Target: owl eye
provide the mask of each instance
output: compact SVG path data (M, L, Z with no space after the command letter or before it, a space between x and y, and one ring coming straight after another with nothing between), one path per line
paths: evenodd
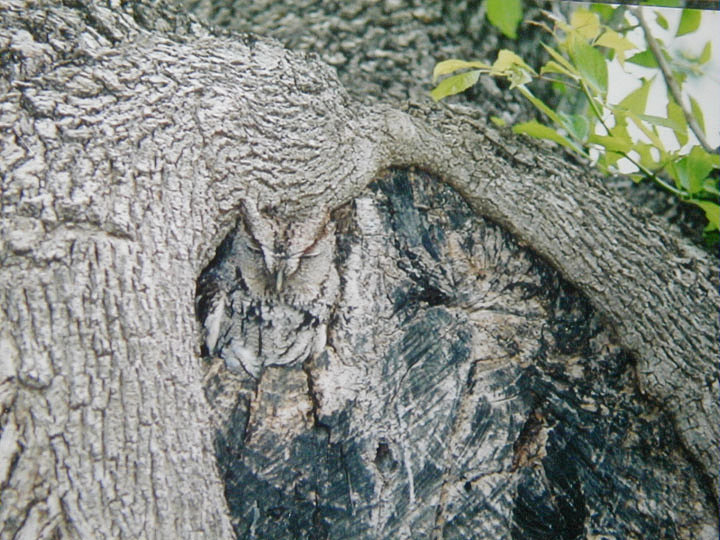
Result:
M326 245L328 241L332 241L332 239L327 239L333 229L326 227L321 234L316 237L313 243L304 250L300 255L300 259L310 259L319 256L328 249Z
M314 258L320 255L319 249L316 248L318 247L313 247L303 252L300 257L302 259L309 259Z
M316 257L320 255L322 251L322 243L321 239L317 239L314 243L304 250L300 255L300 259L310 259Z
M246 245L248 249L252 252L256 254L262 254L262 249L260 244L251 236L247 236L246 239Z

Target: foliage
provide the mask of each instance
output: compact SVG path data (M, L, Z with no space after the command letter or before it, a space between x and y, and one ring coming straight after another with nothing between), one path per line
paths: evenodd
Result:
M534 120L514 125L515 132L553 141L592 162L605 174L617 174L630 166L630 176L636 181L650 179L682 200L703 208L708 222L704 232L708 243L717 244L720 210L718 204L720 169L720 156L707 145L702 111L696 100L682 88L688 77L702 75L704 67L711 59L710 41L698 56L682 55L674 57L669 54L660 40L652 35L641 11L620 6L596 5L588 9L576 9L568 21L557 15L545 13L553 25L540 24L552 37L553 45L543 44L549 59L537 72L512 51L502 49L493 64L453 59L438 63L434 68L433 81L448 74L430 93L436 101L465 90L475 84L482 74L503 78L547 118L544 124ZM628 62L652 69L656 73L639 81L639 86L618 102L608 101L609 75L608 65L614 58L623 66ZM532 93L526 86L535 79L551 80L556 91L565 96L564 107L553 108ZM664 115L646 114L651 86L656 81L664 81L668 91L668 101ZM684 9L675 36L691 34L699 28L701 16L698 10ZM510 37L515 36L517 23L513 17L503 19L490 14L496 4L488 0L488 19ZM627 37L634 28L642 28L647 46L642 50ZM655 12L656 24L668 30L670 25L660 12ZM676 148L670 149L667 142L670 132L677 143ZM629 57L628 51L639 51Z
M522 0L487 0L486 8L488 20L504 34L509 37L515 39L517 36L517 28L522 19L523 14L522 5Z

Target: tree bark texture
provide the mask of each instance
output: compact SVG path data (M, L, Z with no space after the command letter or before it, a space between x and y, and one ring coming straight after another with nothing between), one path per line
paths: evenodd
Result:
M246 426L275 450L310 428L316 447L336 440L316 434L325 414L345 410L350 396L365 392L332 371L354 354L364 354L375 370L398 368L355 341L367 334L362 320L353 320L352 302L370 298L339 279L335 294L344 310L320 317L348 317L345 353L325 345L297 363L292 357L285 367L261 364L262 378L233 373L217 361L209 369L200 356L203 330L194 309L197 281L226 236L243 222L264 249L268 238L279 238L311 260L316 250L332 244L334 265L354 271L356 285L371 277L368 254L352 263L360 238L373 239L375 207L396 204L418 223L426 223L385 186L405 182L439 190L427 177L411 181L385 176L388 167L418 167L462 195L465 212L479 217L476 231L454 231L442 246L445 264L466 264L465 277L481 255L467 256L469 238L528 246L535 254L505 246L490 261L500 268L514 251L532 287L542 287L535 259L543 259L586 296L598 315L584 313L583 324L604 323L587 355L533 356L531 348L510 355L514 329L493 332L497 373L474 388L465 381L484 364L470 354L471 328L447 282L407 290L418 296L396 351L382 357L409 366L414 360L411 332L460 337L436 342L415 386L388 377L400 395L389 410L385 438L351 451L351 420L328 432L348 435L337 451L371 460L389 482L346 489L346 507L376 488L402 493L412 505L395 515L402 535L413 522L430 532L460 526L457 489L462 485L456 459L438 452L426 461L437 514L418 516L425 498L406 405L431 391L437 394L422 417L444 432L455 449L467 438L465 418L500 415L490 434L507 437L490 469L466 456L478 476L463 481L503 511L488 522L510 532L511 498L527 500L543 481L537 459L564 460L569 435L557 427L565 399L589 399L590 423L612 435L614 422L594 411L604 411L587 376L601 356L617 374L606 396L622 410L637 433L663 432L655 452L669 462L661 490L685 486L676 509L696 508L697 524L675 519L669 531L699 535L716 524L718 423L716 350L718 297L709 259L686 242L667 233L647 214L628 207L587 175L544 150L486 129L467 109L409 107L406 111L352 101L327 65L260 37L214 35L179 12L142 3L62 5L0 1L2 64L0 108L2 190L0 236L0 538L226 538L246 527L266 527L265 509L236 488L244 469L229 467L226 452L241 452L240 434L226 430L230 417L280 420ZM524 395L527 382L554 376L553 362L574 367L579 389L569 394ZM274 404L251 396L279 394L283 404L292 390L302 419L256 408ZM552 518L584 523L592 507L573 503L574 511L548 509ZM552 299L537 291L521 319L534 309L552 313ZM390 505L358 513L392 527ZM584 471L575 469L563 492L575 497ZM380 239L368 246L379 266L387 264ZM221 424L216 463L211 418ZM404 257L421 251L410 231ZM303 276L303 261L292 259L294 276ZM632 389L615 398L613 383ZM304 281L288 282L300 298ZM434 273L428 261L418 284ZM682 448L692 466L680 469ZM673 430L661 426L664 417L672 418ZM409 266L400 282L418 273ZM224 399L231 381L238 392Z
M314 53L337 70L338 77L353 99L370 104L380 101L402 107L409 103L432 103L428 94L432 87L432 72L436 62L456 58L492 63L503 48L516 52L531 66L538 68L549 58L541 44L552 38L540 25L550 22L544 11L567 19L573 3L541 0L523 3L523 20L518 29L519 39L513 40L505 37L487 21L484 2L469 0L361 0L339 3L334 0L299 0L291 3L275 0L184 0L183 4L209 23L222 28L274 37L293 50ZM650 182L635 183L625 178L606 178L602 181L638 206L646 207L665 219L669 228L677 227L698 245L703 246L702 229L706 221L703 211L695 205L678 203L678 199ZM510 125L533 118L538 111L517 92L493 77L483 76L473 88L443 101L469 104L477 109L477 114L489 122L492 117L499 117ZM541 81L533 81L532 92L550 105L562 103L550 85ZM578 162L576 157L567 152L570 162Z
M260 34L276 38L290 49L316 53L336 70L338 77L353 98L370 104L380 99L387 103L402 104L408 101L424 101L430 88L432 70L436 62L450 58L466 58L492 63L500 48L510 46L511 42L486 21L484 3L462 0L454 2L441 0L391 0L385 1L363 0L340 3L330 0L302 0L290 3L273 0L252 1L242 0L184 0L184 4L199 17L216 26L234 31ZM512 93L502 92L493 79L484 77L479 86L467 93L479 99L486 115L496 115L512 123L521 111L527 112L526 102L517 99ZM545 32L538 27L522 24L522 42L511 44L522 47L521 54L531 64L541 50L539 39ZM525 17L532 18L539 12L538 6L527 3ZM546 9L559 8L561 4L547 2L541 6Z

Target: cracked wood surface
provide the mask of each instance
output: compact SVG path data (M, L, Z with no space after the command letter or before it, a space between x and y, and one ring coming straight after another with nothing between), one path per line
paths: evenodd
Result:
M455 191L423 172L401 169L385 174L348 204L333 212L335 252L331 267L341 278L336 296L318 295L318 303L332 302L331 315L321 318L315 305L298 301L295 289L258 295L265 288L238 261L246 230L236 229L201 277L200 298L211 295L214 286L232 289L221 332L224 342L207 361L206 394L216 416L218 461L237 538L575 538L601 535L628 538L707 538L717 530L714 501L702 470L689 466L667 413L639 393L635 359L621 348L589 301L532 252L518 245L501 227L479 218ZM264 368L227 369L235 363L234 339L265 359ZM274 344L306 344L314 340L321 352L288 359ZM327 273L327 262L312 258L303 262L302 276ZM306 324L301 331L287 325L283 312L299 313ZM264 339L251 339L247 327L274 341L268 352Z
M215 37L183 14L141 3L61 6L1 1L0 43L9 53L2 66L0 108L2 192L0 234L0 483L2 490L0 537L230 537L231 527L213 457L206 406L202 395L199 329L193 307L196 280L222 240L235 226L245 200L273 210L273 219L298 232L301 245L317 231L319 219L359 196L372 179L391 165L418 165L454 187L478 214L494 220L552 264L588 298L615 333L617 341L636 357L639 389L672 415L680 438L717 494L718 420L716 350L718 294L712 282L713 263L687 243L660 230L651 217L631 209L579 171L543 151L476 126L465 110L403 111L354 104L324 64L258 37ZM398 453L391 440L375 447L379 463L391 463ZM317 404L297 402L301 411L317 410ZM306 373L297 375L297 385L305 384Z

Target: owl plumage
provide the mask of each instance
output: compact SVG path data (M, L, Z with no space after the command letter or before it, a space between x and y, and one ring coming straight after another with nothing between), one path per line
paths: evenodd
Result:
M205 343L209 355L213 356L220 336L221 324L226 317L227 295L223 290L218 289L211 297L206 316L203 325L205 332Z
M199 295L201 308L197 312L205 331L205 345L208 355L222 357L228 370L237 373L244 371L255 379L260 378L264 367L270 365L287 365L303 361L319 353L325 347L327 322L339 288L339 278L333 262L335 249L334 225L327 218L313 217L301 221L285 219L271 208L259 211L254 204L245 203L243 215L236 228L218 249L217 256L201 276Z

